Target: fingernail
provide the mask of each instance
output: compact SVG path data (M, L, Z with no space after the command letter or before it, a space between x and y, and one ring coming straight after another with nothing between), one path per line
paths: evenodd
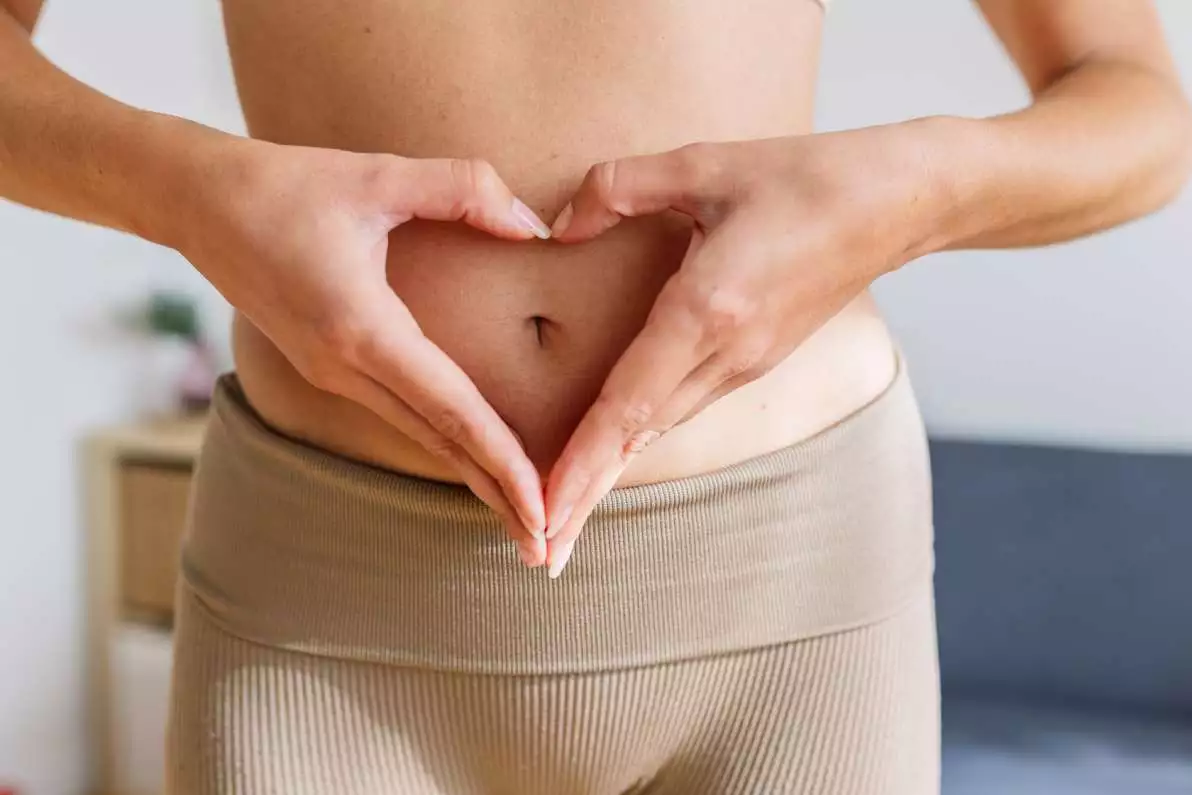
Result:
M559 511L556 519L548 525L544 536L548 539L553 538L566 524L570 518L573 511L573 505L568 504L563 506Z
M569 561L571 557L576 541L572 541L559 545L555 547L549 563L548 574L551 580L558 578Z
M523 202L519 199L515 198L513 202L512 209L514 215L522 226L530 231L540 239L549 239L551 235L550 228Z
M540 515L527 514L519 508L518 515L522 525L535 539L546 540L545 527L545 518Z
M532 568L542 565L543 558L545 557L545 543L537 540L518 541L517 546L519 555L522 561L527 567Z
M550 231L553 237L560 237L569 227L574 215L574 209L572 204L568 203L563 209L557 217Z

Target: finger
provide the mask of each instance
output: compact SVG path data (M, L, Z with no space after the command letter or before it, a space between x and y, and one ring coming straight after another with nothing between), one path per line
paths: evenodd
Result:
M559 577L571 556L573 547L588 519L599 503L613 488L634 457L655 440L677 425L690 419L716 400L756 378L755 374L733 373L737 365L726 363L726 356L717 354L701 363L675 390L669 399L656 411L646 427L633 436L631 442L623 447L620 455L601 458L598 451L591 457L597 474L587 478L577 475L584 484L582 494L571 503L573 507L560 509L562 524L548 526L546 561L552 579ZM576 436L592 438L585 428ZM559 471L575 465L567 462Z
M561 542L577 537L591 510L613 486L635 455L697 408L707 404L709 395L725 382L751 373L765 349L747 329L753 314L750 302L738 299L734 289L700 287L700 274L731 273L731 259L740 247L732 230L725 227L707 239L697 228L682 268L663 288L643 329L610 372L599 397L581 421L550 474L547 491L548 539Z
M758 377L770 351L769 335L757 327L761 308L744 294L751 291L728 283L715 275L732 273L734 259L754 255L749 244L731 224L725 224L711 238L696 229L681 271L683 278L674 278L668 288L682 296L670 300L685 311L689 323L701 336L697 352L707 354L674 389L666 401L658 406L646 428L659 437L693 416L720 397ZM687 286L705 281L719 281L717 288Z
M524 564L532 569L545 564L547 555L546 540L540 532L536 535L530 533L511 504L507 500L497 482L457 447L452 449L459 454L448 456L467 485L481 500L490 506L501 519L507 535L516 543L519 556Z
M699 363L700 355L694 335L699 331L684 312L672 310L670 297L676 293L677 277L672 277L657 298L643 329L623 354L606 379L599 396L581 420L550 473L546 506L548 539L559 535L575 513L571 529L581 527L587 515L576 507L587 495L593 480L608 481L599 474L612 467L617 477L624 468L615 469L616 460L628 439L615 431L636 418L644 422L651 406L661 402ZM658 360L662 367L658 369L649 359L659 347L664 347L668 336L675 341L677 350L689 353L688 359L669 351ZM693 259L703 247L704 234L696 228L683 264ZM635 400L626 397L625 388L641 389ZM650 441L648 436L639 436L637 444ZM682 327L667 333L667 324ZM649 380L634 377L644 372ZM615 417L618 412L627 416Z
M526 205L512 194L493 166L486 161L473 159L423 159L403 158L398 161L398 178L394 179L391 210L406 219L411 217L440 221L461 221L499 237L516 240L550 238L550 228Z
M584 493L577 501L568 519L558 530L557 534L546 542L546 562L551 579L555 579L560 575L570 558L575 544L592 512L599 503L612 489L624 469L624 465L613 464L607 467L594 479L587 482Z
M607 413L597 408L600 401L586 414L551 473L551 484L548 488L548 516L559 516L548 525L546 561L551 579L558 578L569 560L575 544L592 512L614 487L634 457L671 427L683 413L684 408L699 401L703 394L716 387L708 375L717 368L708 368L706 361L697 366L650 416L641 415L636 431L624 422L616 432L615 420L626 416L623 412L612 410ZM576 489L579 496L568 499L568 489ZM651 356L648 350L642 356Z
M358 351L359 365L365 373L410 407L449 445L442 452L450 455L452 447L457 447L483 471L493 478L531 535L541 535L545 525L542 485L537 471L513 433L458 365L422 334L403 333L391 317L383 333L373 338L365 349ZM395 299L396 311L405 312L404 306Z
M565 518L557 530L553 522L548 528L547 563L556 577L570 555L570 545L578 537L591 513L599 503L613 488L634 457L654 441L678 425L690 419L720 398L756 379L763 371L759 366L762 356L759 348L747 347L742 350L718 351L702 362L682 381L637 432L623 445L619 456L606 455L602 460L599 451L594 451L589 460L595 462L587 465L595 468L596 475L587 479L580 497L574 501L572 510L561 509ZM601 445L590 428L599 426L602 421L599 417L589 414L575 434L577 447L586 444ZM573 455L560 465L564 468L573 466L579 455ZM548 498L548 517L554 503ZM611 446L610 440L602 443Z
M603 233L626 217L655 214L672 208L700 220L709 198L720 186L714 146L692 145L661 154L640 156L602 163L591 168L570 202L558 216L552 228L552 237L563 242L576 242L589 239Z
M705 392L702 397L694 402L672 427L676 427L692 419L707 408L722 398L758 379L769 370L771 366L767 365L763 368L758 368L732 375L719 383L709 391ZM725 368L726 372L731 372L731 368Z
M449 443L422 417L403 401L381 384L364 375L359 375L348 389L344 390L346 396L372 411L416 442L445 460L470 489L498 515L511 538L520 543L535 540L519 517L517 512L495 479L469 458L462 449Z
M654 429L661 435L690 420L721 398L760 377L763 371L759 366L761 355L753 348L742 346L734 350L718 351L706 360L677 388L669 401L656 414Z
M668 296L675 279L663 291L643 329L614 366L599 395L580 422L551 471L547 489L548 539L574 537L596 503L607 493L633 457L658 435L654 425L658 410L666 406L676 389L707 359L703 332L696 318Z
M550 579L557 579L560 575L570 560L576 543L575 538L567 541L551 545L547 558L548 572Z
M468 487L499 516L506 533L517 545L519 557L528 568L545 565L547 552L544 537L531 535L494 479L458 448L444 444L442 438L415 412L377 383L362 376L367 385L358 392L358 401L405 432L413 439L429 449L437 451L460 476Z
M541 538L532 538L517 542L517 548L518 554L524 565L530 568L535 568L543 565L547 563L547 550L546 541Z

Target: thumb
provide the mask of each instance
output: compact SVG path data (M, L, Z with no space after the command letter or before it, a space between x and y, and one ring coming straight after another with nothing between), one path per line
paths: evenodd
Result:
M388 197L390 209L403 219L416 218L427 220L461 222L499 237L512 240L545 239L550 237L550 229L528 206L515 197L490 163L477 159L423 159L401 158L392 185L392 194Z
M714 145L696 144L659 154L633 157L599 164L591 168L570 202L558 216L552 228L552 236L563 242L578 242L598 236L620 222L622 218L660 213L666 210L674 210L696 217L715 187L717 168Z

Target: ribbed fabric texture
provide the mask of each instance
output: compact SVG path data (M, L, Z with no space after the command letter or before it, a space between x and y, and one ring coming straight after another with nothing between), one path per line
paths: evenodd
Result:
M180 795L613 795L624 793L663 795L934 795L939 791L939 712L934 621L928 592L897 614L870 626L753 651L599 673L532 676L474 675L342 660L273 649L228 635L186 596L181 606L170 749L169 794Z
M810 440L706 475L616 490L598 508L560 581L522 567L490 512L463 487L417 479L352 462L279 436L253 415L232 377L223 379L197 473L180 589L169 746L171 791L174 795L241 793L509 793L513 795L604 793L935 793L938 786L938 681L931 596L932 545L929 472L923 428L905 372L874 402Z

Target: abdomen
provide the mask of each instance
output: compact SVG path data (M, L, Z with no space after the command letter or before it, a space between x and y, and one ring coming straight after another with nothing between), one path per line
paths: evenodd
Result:
M494 164L513 190L550 221L594 162L664 150L699 140L735 140L805 133L810 129L821 13L811 0L767 0L745 4L722 0L415 2L408 0L317 0L281 4L257 0L225 0L224 9L237 80L251 134L265 140L421 157L483 157ZM680 218L632 220L589 245L505 244L462 227L412 222L390 236L389 280L429 336L464 368L544 469L552 462L616 359L640 328L658 291L681 262L689 230ZM636 480L669 477L728 463L814 431L877 393L892 373L888 339L867 301L849 309L774 374L734 394L654 446L636 464ZM237 323L236 362L248 395L265 418L295 435L347 454L420 474L447 476L419 451L362 409L309 387L247 322Z

